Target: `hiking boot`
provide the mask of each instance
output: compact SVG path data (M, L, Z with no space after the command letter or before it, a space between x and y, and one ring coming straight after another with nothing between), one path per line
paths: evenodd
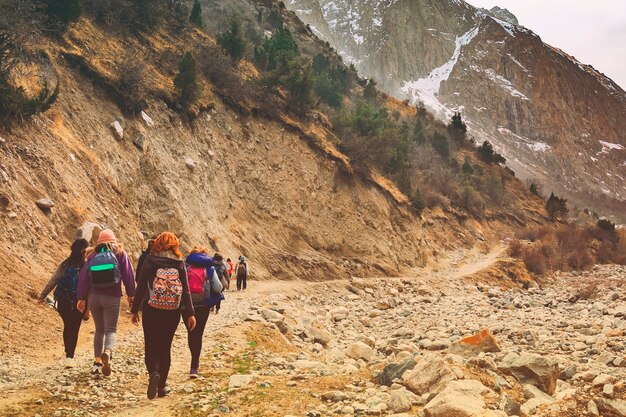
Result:
M63 362L65 368L67 369L74 368L75 366L75 362L74 358L66 357Z
M157 390L160 379L160 376L158 372L154 372L150 374L149 382L147 392L147 398L149 399L153 399L155 398L157 394Z
M191 379L195 379L198 378L198 369L196 368L191 368L189 375L189 376Z
M101 372L102 367L102 363L96 362L94 362L92 369L92 375L96 376L100 374Z
M107 377L111 375L111 354L110 350L106 350L102 353L101 357L102 363L102 374Z
M170 387L166 385L165 387L161 388L158 389L158 397L161 398L162 398L170 394L171 393L171 389Z

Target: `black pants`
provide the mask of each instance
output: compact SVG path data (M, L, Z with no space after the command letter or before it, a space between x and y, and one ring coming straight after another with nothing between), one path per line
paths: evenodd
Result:
M199 366L199 362L202 348L204 330L209 316L209 306L194 306L196 322L196 326L193 331L188 332L188 344L191 355L191 368L196 370Z
M237 276L237 290L246 289L246 286L247 276L245 276L241 277Z
M82 322L83 314L76 307L76 301L70 300L57 300L57 310L61 317L64 325L63 332L63 338L66 355L69 358L73 358L77 344L80 327Z
M171 347L173 339L181 317L180 310L171 311L155 309L145 304L143 306L143 317L142 324L144 332L145 350L145 363L149 373L158 372L160 376L158 389L163 389L166 385L171 363Z

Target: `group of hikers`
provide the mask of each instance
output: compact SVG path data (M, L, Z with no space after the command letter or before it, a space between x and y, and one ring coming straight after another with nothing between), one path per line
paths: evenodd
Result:
M198 378L204 330L211 312L218 313L233 274L237 280L237 290L246 290L249 269L244 256L240 256L236 265L218 253L210 257L208 248L195 246L185 259L181 253L179 239L172 232L165 232L148 241L148 247L139 258L135 274L129 258L113 232L107 229L100 232L95 247L90 247L87 239L77 239L72 243L69 256L58 266L38 298L41 305L53 289L56 308L63 320L63 337L66 356L64 365L68 368L74 367L74 357L81 323L93 317L95 326L93 375L110 376L122 296L123 285L130 306L132 323L143 327L145 350L145 363L149 376L147 395L149 399L166 396L169 392L167 380L171 362L171 347L175 332L182 318L187 330L189 348L191 355L190 378Z

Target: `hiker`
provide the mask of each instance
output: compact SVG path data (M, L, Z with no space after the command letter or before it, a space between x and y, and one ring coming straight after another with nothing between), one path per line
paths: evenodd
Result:
M232 260L229 258L228 257L226 261L227 273L227 280L228 284L227 288L230 289L230 284L234 268L234 266Z
M148 245L146 249L141 254L139 258L137 263L137 267L135 271L135 281L138 282L140 271L141 273L141 268L144 262L146 257L150 254L152 247L154 243L156 236L148 240Z
M147 397L152 400L155 396L164 397L170 392L167 381L171 363L171 345L182 314L188 330L192 332L196 325L196 319L190 294L186 270L179 247L179 239L172 232L163 232L155 239L150 255L146 257L140 273L136 296L131 309L131 320L133 324L138 325L140 321L139 311L141 307L143 317L142 324L144 334L145 354L145 364L149 374Z
M223 287L219 281L215 268L213 267L214 261L208 254L208 248L194 247L186 258L187 270L190 291L196 319L196 327L192 330L188 330L188 344L191 355L190 378L194 379L198 377L199 363L202 347L202 342L204 330L209 316L210 308L215 301L215 296L219 300Z
M237 291L245 290L247 285L247 278L249 273L249 269L247 263L245 262L245 258L243 255L239 257L239 262L237 265L236 269L237 287Z
M91 374L97 375L101 373L105 376L110 376L111 370L112 353L115 346L117 327L119 317L123 283L129 304L132 304L135 293L134 273L128 256L112 230L107 229L100 232L95 248L87 252L87 259L80 272L77 290L77 309L82 312L86 312L88 306L95 324L94 345L94 355L95 359Z
M72 242L70 255L64 260L59 265L42 291L38 300L39 304L43 304L49 293L54 289L54 297L56 304L56 308L63 321L63 339L66 357L63 364L67 368L73 368L75 364L74 356L81 324L83 320L87 320L89 316L88 312L83 313L78 310L76 305L77 301L77 286L79 274L85 260L85 251L89 245L88 240L80 238Z
M227 268L222 255L218 252L216 252L213 257L214 263L214 267L219 280L221 284L224 289L228 289L228 282L226 278ZM221 300L218 300L214 306L215 314L218 314L221 307ZM211 309L213 310L213 306Z

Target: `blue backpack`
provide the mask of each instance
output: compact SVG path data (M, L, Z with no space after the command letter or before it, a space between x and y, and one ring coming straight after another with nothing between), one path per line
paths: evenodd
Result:
M77 287L80 269L81 268L70 266L65 269L58 283L54 292L54 296L55 300L59 301L60 300L73 301L77 299Z
M108 288L118 286L121 280L121 274L118 261L115 255L109 248L105 246L94 256L89 265L89 268L91 283L95 288Z

